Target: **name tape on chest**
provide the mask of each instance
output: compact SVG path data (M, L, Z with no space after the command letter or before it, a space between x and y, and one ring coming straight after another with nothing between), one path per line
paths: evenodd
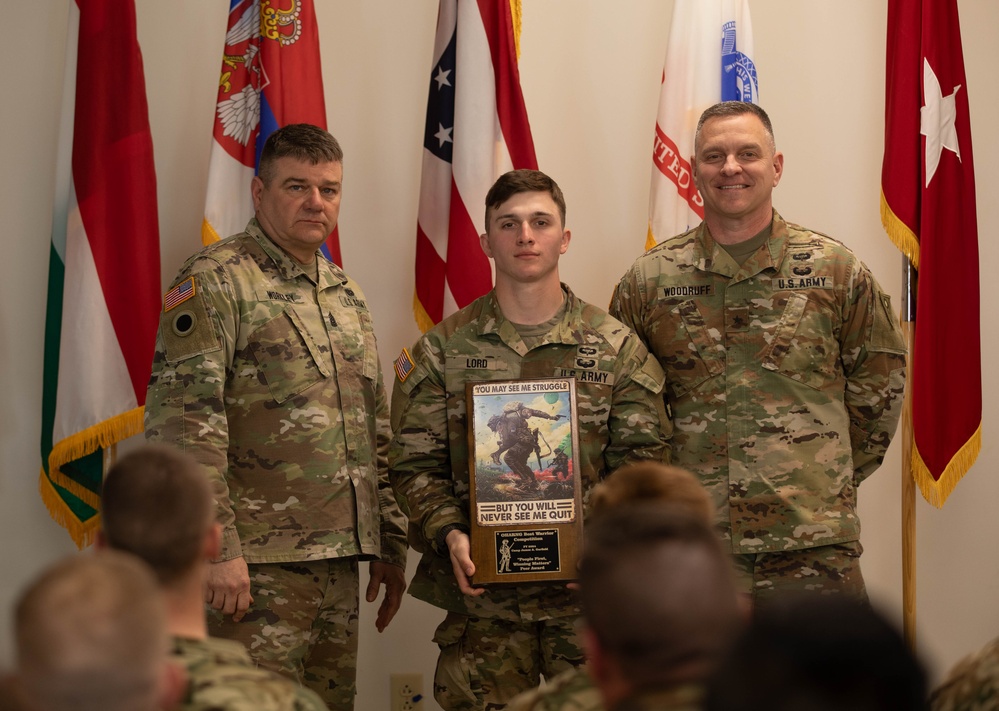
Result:
M786 277L774 278L771 280L772 288L777 290L829 289L833 289L834 285L833 277L823 276L808 276L806 277Z
M595 370L559 367L555 369L554 377L567 378L573 378L577 381L583 383L592 383L610 385L614 385L614 374L610 372Z
M507 364L495 356L447 356L447 366L449 370L486 370L495 371L508 369Z
M659 299L674 299L678 298L685 299L714 296L715 292L713 284L692 284L690 285L678 285L659 287L657 291Z

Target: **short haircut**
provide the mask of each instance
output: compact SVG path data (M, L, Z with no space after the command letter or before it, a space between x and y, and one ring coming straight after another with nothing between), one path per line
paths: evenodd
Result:
M753 711L764 708L780 711L918 711L927 709L927 680L921 664L909 650L900 634L882 615L866 603L843 595L827 595L798 593L767 601L757 606L751 623L709 680L703 708L709 711Z
M703 519L680 506L655 502L624 504L601 514L588 523L580 573L582 604L587 622L604 652L616 660L621 672L636 689L656 689L703 678L726 650L738 630L740 616L731 565L717 535Z
M713 105L705 110L700 116L696 126L694 146L695 157L700 144L702 127L706 121L716 118L725 118L749 114L756 116L761 122L767 134L771 151L776 151L776 146L772 124L767 112L761 107L754 103L739 101L725 101Z
M656 461L646 460L623 465L613 472L593 489L590 498L591 518L628 503L647 501L661 501L683 507L709 525L713 524L715 509L710 496L694 475L682 468L666 465Z
M565 226L566 205L563 193L556 182L542 171L526 169L520 169L507 172L498 178L487 193L485 200L485 229L488 234L490 215L491 211L499 207L516 194L528 192L547 192L552 198L558 208L563 230Z
M279 158L290 157L316 165L323 163L343 163L343 152L337 140L326 130L311 124L300 123L287 125L274 131L266 140L260 158L258 174L265 185L269 185L274 171L274 164Z
M164 445L145 445L120 458L109 470L102 489L102 522L105 539L110 547L136 555L152 568L161 584L171 584L203 561L205 536L211 527L214 519L214 508L207 475L201 465L188 455Z
M27 699L41 711L137 711L155 707L169 646L163 600L151 571L140 561L125 553L103 550L73 555L45 571L22 594L15 607L15 633L17 653L17 675Z

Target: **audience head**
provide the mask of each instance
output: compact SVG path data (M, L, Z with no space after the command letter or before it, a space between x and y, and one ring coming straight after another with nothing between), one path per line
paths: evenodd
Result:
M710 525L714 519L714 507L710 496L693 474L681 468L650 461L640 461L619 467L593 489L590 499L591 518L628 503L660 501L681 507Z
M771 711L921 711L926 709L927 681L923 668L906 646L901 636L883 617L867 604L845 596L814 595L790 595L760 604L749 626L711 678L704 707L708 711L754 711L765 708Z
M704 679L739 629L741 617L729 559L714 531L703 518L677 505L659 502L621 504L600 514L588 523L580 573L581 591L592 674L609 708L631 694L663 689Z
M214 520L214 508L207 477L200 464L184 453L163 445L146 445L131 452L118 460L107 473L102 491L102 528L100 544L134 554L151 567L161 584L169 586L200 567L205 560L217 554L219 532Z
M39 711L142 711L171 708L182 686L181 672L167 661L169 646L163 602L155 580L148 567L132 556L114 551L99 551L70 557L48 569L23 592L15 607L15 634L18 681L26 701Z

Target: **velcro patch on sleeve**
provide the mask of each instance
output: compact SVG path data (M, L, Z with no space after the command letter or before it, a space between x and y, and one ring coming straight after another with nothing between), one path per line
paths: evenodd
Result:
M403 348L402 352L394 362L394 369L400 383L405 382L416 366L407 348Z
M175 286L166 293L163 298L164 313L168 312L196 295L196 289L193 276L186 279Z

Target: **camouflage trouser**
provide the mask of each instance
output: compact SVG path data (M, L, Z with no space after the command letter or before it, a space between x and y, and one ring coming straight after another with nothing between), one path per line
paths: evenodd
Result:
M791 551L733 555L740 590L752 596L754 601L767 599L786 592L816 592L824 594L845 594L864 601L868 599L860 565L860 558L863 548L858 540L838 544Z
M441 649L434 681L434 697L445 711L485 711L504 708L505 704L520 692L536 687L542 674L547 680L572 667L580 666L584 660L578 617L569 617L538 622L525 622L476 618L449 612L436 631L434 640Z
M254 601L245 617L237 623L209 608L209 633L214 636L242 642L259 666L287 675L315 691L331 709L350 711L354 705L358 630L358 563L356 558L249 565L251 591Z

